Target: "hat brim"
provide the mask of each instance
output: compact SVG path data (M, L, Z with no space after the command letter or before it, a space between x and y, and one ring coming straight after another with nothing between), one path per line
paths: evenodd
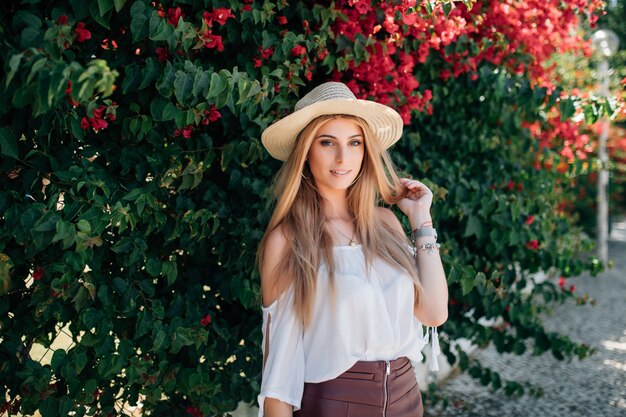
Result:
M314 119L322 115L341 114L358 116L367 122L379 144L385 149L395 143L402 135L403 122L401 116L393 109L385 105L372 101L356 99L349 99L341 98L321 101L307 106L289 115L267 127L262 134L262 142L272 157L282 161L287 160L293 148L298 134Z

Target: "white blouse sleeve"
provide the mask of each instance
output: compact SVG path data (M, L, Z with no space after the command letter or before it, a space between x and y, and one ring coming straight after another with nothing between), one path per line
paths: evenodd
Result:
M303 393L305 368L303 342L303 328L301 323L296 317L293 311L293 287L289 287L280 297L267 307L262 306L263 317L262 340L262 349L264 361L261 388L258 398L259 410L258 417L263 417L265 397L269 397L277 399L293 406L295 411L299 410Z

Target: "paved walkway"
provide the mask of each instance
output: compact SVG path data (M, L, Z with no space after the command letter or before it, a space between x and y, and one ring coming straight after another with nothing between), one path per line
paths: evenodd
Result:
M529 397L511 398L500 392L495 393L465 374L450 380L442 389L455 405L444 411L433 407L425 412L425 417L579 417L595 416L602 417L626 417L626 220L614 224L610 239L609 257L615 261L615 267L594 278L587 275L567 280L574 283L578 294L587 293L597 301L596 305L575 306L572 301L556 306L553 314L545 319L546 329L567 335L573 340L589 344L599 349L595 354L581 361L573 360L569 363L557 360L549 353L540 356L505 354L498 354L492 347L479 352L475 355L483 364L499 372L503 378L529 382L543 388L544 396L540 398Z

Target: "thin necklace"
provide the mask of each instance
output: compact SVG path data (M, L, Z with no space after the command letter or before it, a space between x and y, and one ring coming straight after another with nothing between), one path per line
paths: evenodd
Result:
M340 230L331 222L330 223L331 227L332 227L339 233L344 237L347 239L349 239L349 246L353 247L357 245L357 242L354 240L356 229L354 230L351 238L346 235Z

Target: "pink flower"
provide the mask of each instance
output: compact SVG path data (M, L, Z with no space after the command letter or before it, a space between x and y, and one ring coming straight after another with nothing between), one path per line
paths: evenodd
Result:
M56 21L56 24L61 25L65 25L67 24L69 19L67 15L60 15Z
M576 289L575 285L572 284L571 286L570 284L569 291L572 293L574 293Z
M534 221L535 218L534 215L528 215L524 223L527 225L531 225Z
M278 16L277 19L277 23L280 25L286 25L287 23L287 18L284 16Z
M253 58L253 66L256 68L258 68L262 66L262 63L261 59L257 58Z
M564 288L566 280L564 276L559 277L558 286L562 289Z
M81 120L80 127L84 130L88 129L90 126L89 119L88 121L87 117L83 117Z
M89 30L85 29L85 24L82 22L78 22L74 30L75 38L77 42L81 43L91 38L91 33Z

